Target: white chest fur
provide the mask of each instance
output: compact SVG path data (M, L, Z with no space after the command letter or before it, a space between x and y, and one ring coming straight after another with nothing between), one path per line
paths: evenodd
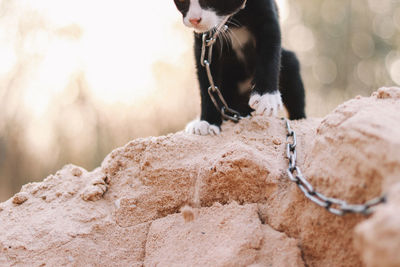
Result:
M254 36L250 33L246 27L241 27L239 28L235 28L231 29L231 44L232 48L235 52L238 59L244 63L246 62L245 56L245 52L244 48L249 44L252 44L255 48L255 40ZM243 94L248 92L252 87L252 83L253 77L249 77L249 78L243 81L239 82L238 86L239 90L239 92Z
M235 28L231 29L231 42L232 48L235 52L238 58L243 61L245 60L245 57L243 49L247 44L251 43L255 45L255 41L254 36L250 33L246 27L242 27L238 28Z

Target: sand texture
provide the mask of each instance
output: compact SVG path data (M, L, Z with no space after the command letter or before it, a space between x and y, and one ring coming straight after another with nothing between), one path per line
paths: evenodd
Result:
M335 216L306 199L298 187L287 179L286 130L283 121L275 118L254 117L244 119L238 124L224 123L221 136L200 137L180 132L166 136L137 139L110 153L99 168L91 172L75 166L69 165L39 183L26 184L14 197L0 205L0 266L400 266L400 88L382 88L370 97L358 97L343 104L323 119L308 119L291 123L298 137L298 164L313 186L326 195L358 204L388 192L387 204L380 205L372 216L355 215Z

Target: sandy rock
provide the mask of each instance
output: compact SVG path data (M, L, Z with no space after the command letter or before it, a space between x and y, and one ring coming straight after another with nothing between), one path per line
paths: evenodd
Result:
M313 149L304 165L309 169L308 174L316 179L332 184L334 181L335 185L325 190L332 195L345 185L350 186L355 191L348 191L345 196L351 201L359 200L360 195L364 196L364 200L378 195L381 191L386 190L399 178L400 168L399 162L400 158L400 133L399 120L399 99L394 96L400 93L400 88L380 88L377 95L389 95L393 97L377 98L371 97L348 101L340 106L323 120L318 128ZM348 179L349 175L355 178Z
M390 191L388 204L380 207L370 220L364 222L357 226L355 244L362 257L362 258L367 267L393 267L400 266L400 187L400 183L397 183Z
M19 265L38 266L42 265L93 266L99 265L127 266L181 265L203 265L210 262L215 266L363 266L363 262L369 266L398 266L398 246L400 238L398 211L399 201L396 193L391 193L387 205L382 205L370 219L360 215L335 216L308 200L294 183L287 179L286 132L284 121L274 118L253 117L244 119L238 124L224 123L221 135L204 137L178 133L155 138L137 139L109 154L98 169L90 172L70 164L40 183L32 183L23 187L19 196L26 196L27 200L21 205L14 204L12 199L0 204L0 266ZM382 88L370 98L360 97L343 104L322 120L310 119L292 122L292 128L296 130L298 141L298 165L314 187L328 196L343 199L351 203L362 203L392 189L395 183L400 183L400 112L400 100L397 88Z
M91 173L84 171L81 177L77 177L72 174L76 166L68 165L54 175L51 175L42 182L27 184L21 190L30 195L29 200L17 208L10 200L2 204L4 210L0 214L0 242L1 254L5 256L0 258L0 266L7 266L15 264L30 266L38 266L42 263L52 263L58 266L58 259L62 263L70 254L67 248L78 238L88 236L93 232L94 227L100 223L101 227L109 221L107 218L111 217L111 211L105 202L97 202L96 206L88 204L81 199L80 194L87 185L97 176L98 172ZM88 249L83 247L78 250L83 251Z
M236 203L227 205L200 209L198 218L190 223L186 223L177 213L155 221L151 225L146 246L146 253L145 266L247 266L251 265L270 266L304 266L296 240L288 238L285 234L280 233L265 225L260 221L256 204L240 206Z
M378 98L374 96L355 99L343 104L322 120L311 140L302 143L297 147L305 154L305 161L299 165L305 175L318 191L328 196L346 200L350 203L359 204L376 197L387 191L393 183L400 180L400 123L400 102L398 98ZM358 253L348 245L353 243L353 228L366 218L362 216L355 216L337 217L327 213L316 205L304 205L308 201L299 191L295 185L289 185L289 189L274 193L266 205L264 215L267 222L275 228L301 240L301 246L308 264L315 266L360 266L361 262ZM392 94L400 89L382 88L379 94ZM346 246L347 254L339 253ZM294 123L293 128L297 131L299 126Z

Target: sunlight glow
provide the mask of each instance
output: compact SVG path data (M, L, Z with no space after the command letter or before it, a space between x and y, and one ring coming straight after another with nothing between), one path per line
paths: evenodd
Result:
M132 105L155 91L155 79L152 66L159 61L165 61L171 64L177 64L183 53L187 51L188 45L179 32L175 29L175 25L179 25L181 18L172 1L142 1L139 9L136 1L117 0L111 1L78 0L64 1L38 0L36 1L22 1L27 12L38 12L44 19L39 28L27 35L23 48L25 55L36 56L35 69L30 75L24 98L26 107L31 110L37 116L42 116L50 104L51 96L64 90L72 76L78 72L83 73L87 81L89 90L93 91L94 98L107 104L120 103ZM9 69L15 62L11 48L1 50L9 56L4 57L0 66L0 74Z
M279 9L279 13L281 21L284 22L289 17L289 13L288 0L278 0L276 1Z
M393 64L390 70L390 73L393 81L398 85L400 85L400 58L393 63Z
M0 59L1 57L0 66L0 76L5 75L10 71L15 64L16 62L16 57L15 52L12 46L8 44L0 43ZM1 36L1 32L0 34Z
M82 44L83 57L88 80L92 90L105 102L122 102L129 103L149 94L154 88L154 79L152 69L154 63L161 60L167 60L172 63L177 61L182 52L184 43L177 34L173 34L171 29L173 25L180 17L174 8L173 3L164 1L159 3L154 11L154 2L141 2L141 10L135 9L136 2L118 1L118 9L110 12L110 5L100 5L98 11L94 13L81 22L85 32ZM150 19L147 10L152 10Z

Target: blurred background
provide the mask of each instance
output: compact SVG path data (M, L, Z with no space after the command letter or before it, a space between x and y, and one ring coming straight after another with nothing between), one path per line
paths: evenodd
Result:
M195 75L191 31L184 27L172 0L135 1L129 0L97 1L91 0L0 0L0 201L6 200L19 190L22 184L33 181L39 181L68 163L76 164L90 170L100 165L103 158L113 149L135 138L161 135L182 130L187 122L199 113L199 93ZM339 104L357 95L368 96L380 86L400 85L400 0L277 0L280 7L284 46L295 51L299 56L302 66L302 73L307 92L307 116L322 117L331 111Z

